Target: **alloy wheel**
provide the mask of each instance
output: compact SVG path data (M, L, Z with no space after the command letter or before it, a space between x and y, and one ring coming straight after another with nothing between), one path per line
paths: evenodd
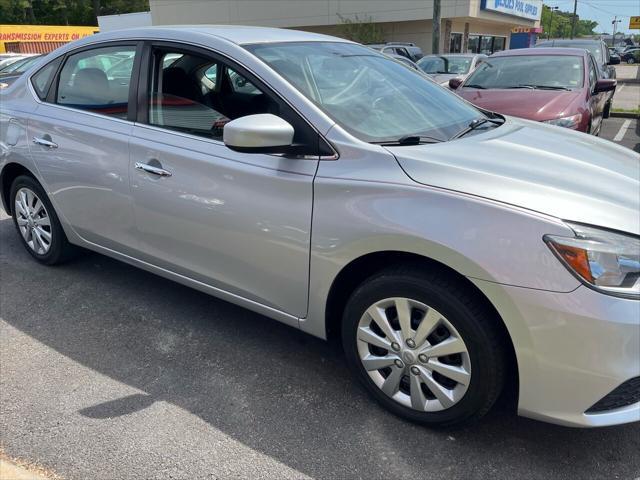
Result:
M423 412L438 412L452 407L464 397L471 381L471 366L468 350L463 339L450 321L436 310L418 301L409 298L395 297L382 300L369 307L358 322L357 347L362 365L371 379L385 394L404 406Z
M23 187L18 190L15 197L15 207L16 221L20 232L25 242L32 251L39 255L44 255L50 250L52 239L52 230L50 217L42 200L29 188Z

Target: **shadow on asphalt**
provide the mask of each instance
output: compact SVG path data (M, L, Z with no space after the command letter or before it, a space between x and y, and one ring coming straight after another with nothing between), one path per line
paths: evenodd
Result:
M90 252L65 266L49 268L35 264L19 244L10 219L0 222L0 264L3 271L3 319L16 328L86 367L145 392L84 408L79 414L106 422L115 417L132 414L160 401L170 402L190 412L244 444L314 478L331 472L334 478L426 477L429 471L447 471L451 477L508 478L591 478L598 476L609 478L635 478L640 470L640 439L637 425L591 430L569 429L517 417L503 407L472 427L443 431L426 429L395 418L373 403L347 372L339 345L327 343L256 314L111 259ZM17 300L23 290L36 290L49 292L26 307Z

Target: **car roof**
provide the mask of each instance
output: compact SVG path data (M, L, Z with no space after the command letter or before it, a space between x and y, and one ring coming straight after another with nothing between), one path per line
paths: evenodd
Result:
M550 44L555 45L555 44L559 45L566 44L586 44L601 43L604 41L597 39L553 39L549 40L539 41L538 45Z
M490 58L505 56L539 55L578 56L584 56L588 55L588 51L580 48L565 48L543 47L534 47L536 48L531 48L508 50L494 53Z
M291 42L303 42L324 41L353 43L347 40L320 34L295 30L266 27L250 26L224 25L170 25L166 26L140 27L129 29L124 29L92 35L72 44L79 45L86 43L92 43L102 40L112 40L134 38L160 38L168 36L177 38L183 35L206 35L220 38L239 45L266 43Z

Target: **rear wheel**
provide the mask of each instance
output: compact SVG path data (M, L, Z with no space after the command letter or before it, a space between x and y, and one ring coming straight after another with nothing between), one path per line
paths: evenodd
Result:
M353 293L344 312L342 337L344 349L351 369L377 401L394 413L409 420L423 424L446 426L470 421L481 417L491 408L503 386L505 374L505 350L494 317L484 304L468 291L468 287L447 275L427 274L413 270L389 270L368 280Z
M40 263L51 265L65 261L72 256L75 250L73 246L69 244L55 211L44 190L36 180L29 176L22 175L16 178L12 184L10 198L14 224L24 247Z

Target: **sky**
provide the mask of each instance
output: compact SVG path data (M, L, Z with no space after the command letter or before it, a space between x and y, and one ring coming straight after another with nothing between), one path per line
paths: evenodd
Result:
M640 0L578 0L577 13L580 19L587 19L599 22L598 26L594 31L599 32L612 33L612 22L615 15L623 21L617 24L616 31L620 32L640 34L640 30L629 30L629 16L640 16ZM544 0L544 4L552 7L557 6L563 11L568 11L573 12L574 0Z

